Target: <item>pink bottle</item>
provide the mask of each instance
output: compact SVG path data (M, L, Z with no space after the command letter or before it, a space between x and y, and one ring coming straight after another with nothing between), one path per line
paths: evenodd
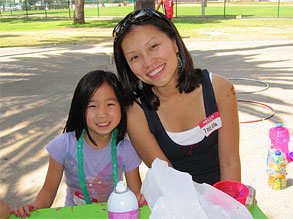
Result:
M289 153L288 144L290 136L289 131L287 128L283 127L281 123L278 123L277 125L269 130L269 134L271 141L271 147L274 147L276 151L279 151L285 154L287 159L287 161L288 163L292 161L290 157L289 158Z

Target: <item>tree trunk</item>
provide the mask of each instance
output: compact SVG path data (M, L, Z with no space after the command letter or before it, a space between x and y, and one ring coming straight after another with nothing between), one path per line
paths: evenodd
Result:
M205 4L206 0L201 0L201 10L202 8L201 17L204 18L205 16Z
M135 9L150 8L155 9L155 0L136 0L135 3Z
M75 2L74 19L74 24L85 24L84 13L84 6L85 0L76 0Z

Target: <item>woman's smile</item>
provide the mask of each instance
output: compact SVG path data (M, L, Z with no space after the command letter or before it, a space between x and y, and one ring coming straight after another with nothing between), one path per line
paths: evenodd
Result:
M160 66L149 73L148 74L149 77L153 79L159 77L162 72L163 69L165 68L166 64L164 64Z

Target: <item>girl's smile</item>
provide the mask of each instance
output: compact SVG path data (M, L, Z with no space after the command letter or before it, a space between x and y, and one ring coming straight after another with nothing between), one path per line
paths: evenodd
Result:
M97 123L97 126L101 128L106 127L107 127L111 124L109 123L103 122L105 123Z

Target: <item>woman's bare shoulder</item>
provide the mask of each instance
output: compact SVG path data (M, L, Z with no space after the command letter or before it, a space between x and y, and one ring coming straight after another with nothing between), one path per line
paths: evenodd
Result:
M135 101L132 105L127 108L127 116L132 118L136 118L135 117L143 115L143 110L140 105L136 102Z
M220 86L220 87L232 85L232 82L225 77L221 75L213 73L212 78L213 86Z
M235 87L234 89L233 83L226 78L222 76L217 74L213 74L213 87L215 95L217 102L217 104L221 104L221 102L225 102L230 99L233 100L236 98Z
M234 87L232 82L226 78L218 74L213 74L213 78L212 82L214 90L216 94L225 94L226 92L230 93L233 92Z
M132 129L134 127L138 128L138 126L142 127L147 126L147 122L144 111L143 110L141 106L136 102L134 102L133 105L129 106L127 110L127 124L128 130Z

